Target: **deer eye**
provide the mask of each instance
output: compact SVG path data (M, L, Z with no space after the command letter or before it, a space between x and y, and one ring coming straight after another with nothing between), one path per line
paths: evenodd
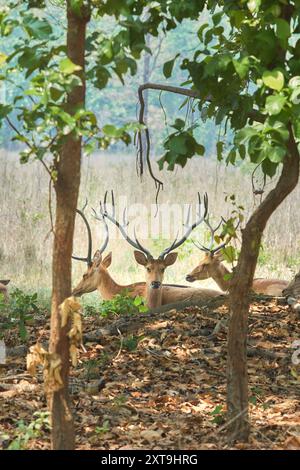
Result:
M148 270L146 271L150 273L151 272L151 268L147 267L146 269Z
M86 274L84 274L83 277L83 279L87 279L88 275Z
M165 268L161 268L161 272L164 272L165 270Z

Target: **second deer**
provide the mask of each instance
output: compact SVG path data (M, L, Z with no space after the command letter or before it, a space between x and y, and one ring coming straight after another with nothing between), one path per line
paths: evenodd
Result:
M213 248L215 233L219 227L219 226L214 230L208 220L204 220L209 229L210 233L210 246L206 247L195 242L195 244L204 254L199 263L186 277L186 280L190 282L212 278L217 284L223 292L227 292L230 287L230 282L231 273L223 263L223 256L221 250L225 247L226 243L223 243L215 248ZM284 290L289 284L287 281L278 279L272 279L258 278L253 280L252 288L255 293L276 296L281 296Z

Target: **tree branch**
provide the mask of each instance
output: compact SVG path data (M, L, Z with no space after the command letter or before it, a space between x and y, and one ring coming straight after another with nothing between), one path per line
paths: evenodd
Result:
M168 85L152 83L146 83L138 87L138 97L140 106L139 115L139 124L145 126L144 133L145 131L146 145L146 162L150 175L155 182L158 191L163 187L163 183L154 175L150 159L150 138L149 131L144 121L145 101L144 102L143 92L150 89L155 90L164 91L185 96L196 99L202 99L197 90ZM137 134L137 167L138 167L140 176L142 176L144 172L143 147L142 130L139 130ZM262 123L265 121L266 117L261 114L258 110L251 110L248 115L249 120ZM207 96L203 101L211 102L213 97Z

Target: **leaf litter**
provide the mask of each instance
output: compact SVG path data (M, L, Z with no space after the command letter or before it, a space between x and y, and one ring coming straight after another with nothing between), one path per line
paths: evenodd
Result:
M80 353L77 368L71 368L70 391L73 401L77 437L76 449L148 449L161 450L184 449L300 449L300 405L299 384L300 366L292 363L293 342L300 339L300 324L296 314L279 300L253 301L249 318L248 359L251 432L249 443L239 443L229 446L226 441L226 351L227 331L223 329L210 337L217 323L228 316L228 309L224 304L216 308L201 307L189 307L179 312L175 310L150 316L143 314L119 318L115 316L104 318L87 317L83 319L84 349ZM17 354L8 358L7 363L0 367L0 446L5 449L15 434L17 423L21 420L29 424L35 411L47 411L46 400L43 393L43 379L41 370L34 379L26 374L26 353L19 358ZM49 321L46 317L43 322L28 327L28 348L38 341L47 343L49 336ZM50 440L49 430L43 429L39 437L29 440L27 447L34 449L48 449ZM6 345L13 350L19 347L18 330L6 331L4 338Z

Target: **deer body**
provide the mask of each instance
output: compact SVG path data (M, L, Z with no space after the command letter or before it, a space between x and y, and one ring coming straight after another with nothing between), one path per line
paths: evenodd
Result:
M232 273L228 270L222 262L222 254L205 253L199 264L191 273L186 276L186 281L193 282L196 280L202 280L210 278L213 278L223 292L227 292L230 287L230 277ZM253 280L252 288L255 293L276 296L281 296L284 289L288 286L288 282L284 280L259 278Z
M78 296L98 290L101 296L105 300L109 300L114 299L115 295L127 292L129 296L134 297L140 296L146 298L148 305L152 305L152 308L162 305L178 302L185 300L206 300L213 297L219 296L221 292L209 289L198 289L190 287L167 285L162 284L162 288L158 291L154 289L150 289L146 282L139 282L127 285L123 285L119 284L113 279L108 270L112 260L112 254L110 253L102 260L102 254L98 251L94 254L93 264L88 269L79 283L74 289L72 294Z
M0 295L1 293L4 297L4 301L7 302L8 302L9 297L8 294L7 284L11 281L9 280L0 280Z

